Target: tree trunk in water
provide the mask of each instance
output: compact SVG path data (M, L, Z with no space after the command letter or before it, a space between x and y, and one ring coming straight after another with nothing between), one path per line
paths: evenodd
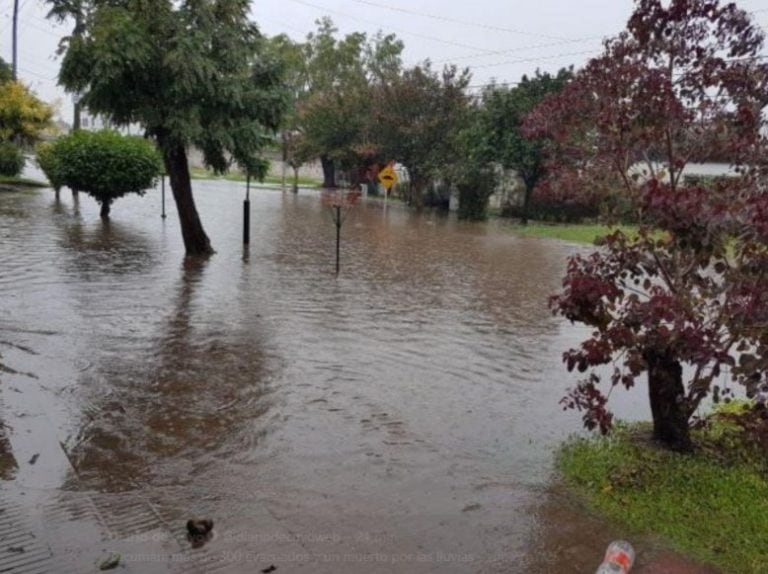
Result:
M408 204L418 210L422 209L424 205L424 190L427 185L418 180L411 181L410 190L410 196L408 200Z
M522 210L521 225L528 225L530 206L533 190L533 185L531 185L525 180L525 188L523 206Z
M645 357L648 364L649 395L654 427L654 438L674 450L684 452L689 452L693 449L690 437L687 410L684 403L685 391L682 379L682 367L680 362L666 355L653 352L648 352Z
M100 218L105 219L109 219L110 210L111 206L111 201L109 200L105 200L101 202Z
M281 132L282 148L281 176L281 190L284 192L286 188L286 178L288 157L287 140L287 135L285 131Z
M324 180L322 187L328 189L332 189L336 188L335 167L334 161L326 155L322 155L320 159L322 167Z
M185 148L181 145L161 142L166 171L169 176L171 187L179 216L179 220L187 256L208 256L214 253L209 239L204 230L197 211L192 193L188 162Z
M294 170L294 177L292 190L294 194L297 194L299 190L299 169L297 168L293 168Z

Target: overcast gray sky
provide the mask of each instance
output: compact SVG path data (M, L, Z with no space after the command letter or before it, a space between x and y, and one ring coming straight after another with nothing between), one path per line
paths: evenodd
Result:
M579 66L599 51L602 38L613 35L624 27L634 5L631 0L286 0L253 0L251 15L267 35L285 33L295 39L302 39L313 29L316 18L329 15L342 33L362 31L372 34L379 30L395 33L405 42L405 63L412 64L428 58L437 64L452 62L472 69L474 86L479 86L492 80L513 82L538 68L550 72L571 64ZM56 84L59 61L56 52L59 39L71 29L71 22L59 27L45 19L46 9L44 0L20 0L19 37L19 76L45 100L58 103L61 116L69 121L71 116L69 99ZM12 42L11 27L12 0L0 0L0 56L10 63ZM755 12L757 22L768 30L768 0L737 0L738 5Z

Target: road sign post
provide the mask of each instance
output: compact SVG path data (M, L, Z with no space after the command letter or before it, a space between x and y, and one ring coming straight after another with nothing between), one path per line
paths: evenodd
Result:
M340 257L341 229L346 217L351 209L358 201L361 195L359 191L330 190L323 192L322 197L323 203L331 208L332 217L336 228L336 260L335 264L336 274L338 276L340 272Z
M378 179L385 190L384 195L385 199L384 206L386 211L389 193L392 188L398 183L399 179L394 167L394 162L391 162L379 172Z
M380 182L386 190L385 198L391 189L398 183L399 179L397 174L394 168L394 164L395 163L391 162L379 172L378 178Z

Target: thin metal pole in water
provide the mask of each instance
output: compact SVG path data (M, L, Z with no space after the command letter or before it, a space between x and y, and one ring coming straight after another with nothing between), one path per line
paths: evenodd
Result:
M342 223L341 216L341 205L335 207L336 211L336 274L339 275L340 271L340 235Z
M162 211L161 215L162 219L166 219L167 215L166 216L165 199L165 177L163 174L161 177L161 185Z
M244 210L243 212L244 216L243 243L247 245L250 243L250 201L249 197L250 193L250 175L247 175L246 184L246 198L244 202Z

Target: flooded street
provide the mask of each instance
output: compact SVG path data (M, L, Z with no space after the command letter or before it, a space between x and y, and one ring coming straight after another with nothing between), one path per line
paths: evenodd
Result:
M19 572L87 572L108 551L121 552L123 572L257 572L272 565L282 572L525 572L527 567L541 525L536 513L551 475L553 447L581 426L578 413L563 412L558 402L571 382L559 359L585 332L550 315L545 300L559 286L566 258L576 247L553 241L517 238L492 224L466 224L366 201L353 210L343 230L341 277L333 275L334 227L317 193L252 193L251 249L241 245L242 186L221 182L194 182L198 207L217 254L207 263L186 263L171 198L166 221L161 220L159 192L117 201L109 225L101 224L96 203L83 194L76 203L66 191L58 203L50 190L0 194L0 353L7 372L0 372L0 397L7 438L0 464L3 504L11 510L0 524L25 551L2 557ZM215 537L202 548L191 549L183 525L192 517L213 518ZM644 392L616 395L618 416L645 417Z

